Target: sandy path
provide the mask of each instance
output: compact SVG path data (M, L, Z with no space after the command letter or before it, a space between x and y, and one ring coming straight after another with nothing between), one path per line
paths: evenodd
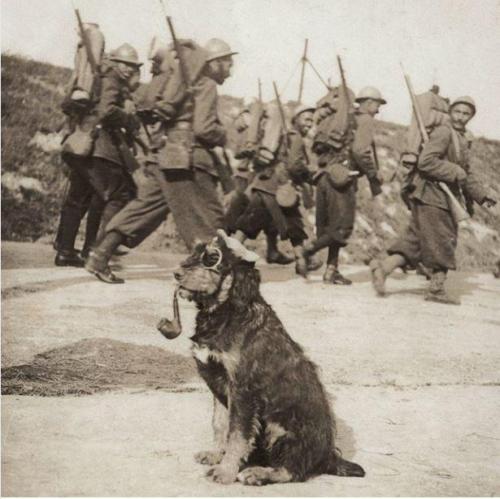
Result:
M500 411L499 366L500 356L500 282L486 273L452 274L453 293L462 298L462 307L446 307L421 300L425 282L421 277L397 275L387 283L392 295L382 300L373 295L365 268L348 268L356 284L348 288L326 287L315 275L308 284L294 277L292 268L263 268L263 292L294 337L319 366L339 419L340 448L368 470L365 480L322 476L303 484L287 484L260 489L210 484L203 476L203 467L193 463L192 453L210 446L211 398L201 383L193 393L145 392L120 392L82 397L51 398L2 396L3 495L282 495L293 496L330 495L500 495L500 428L497 422ZM172 284L168 270L173 262L157 262L151 267L135 267L146 263L126 258L125 276L130 278L125 286L106 286L73 269L39 270L35 268L7 270L2 277L3 305L2 366L29 362L36 353L88 338L110 338L137 344L154 345L188 356L194 309L190 304L181 303L185 334L169 343L154 330L159 317L170 310Z

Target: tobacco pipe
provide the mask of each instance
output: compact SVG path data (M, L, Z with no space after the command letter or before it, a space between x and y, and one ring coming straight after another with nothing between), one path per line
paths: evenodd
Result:
M174 339L180 335L182 331L182 326L180 320L178 301L177 294L179 289L176 289L174 294L173 303L174 316L173 321L165 317L160 320L157 326L158 331L167 339Z

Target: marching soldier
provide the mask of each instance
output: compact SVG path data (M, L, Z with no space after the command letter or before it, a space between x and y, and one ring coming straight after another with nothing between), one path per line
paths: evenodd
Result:
M350 123L342 139L331 140L332 133L326 134L320 145L316 144L314 149L318 154L319 169L316 175L317 188L316 197L316 225L317 239L306 244L299 260L299 271L302 276L307 277L307 263L312 255L328 246L328 256L327 265L323 278L325 283L339 285L349 285L353 283L339 272L338 265L340 247L346 246L353 229L356 205L357 177L364 175L368 178L373 197L380 194L381 190L374 150L374 116L378 113L380 106L386 103L379 91L372 87L366 87L360 91L355 100L359 105L354 115L354 121ZM321 111L323 120L335 120L340 106L349 106L338 92L337 88L337 94L327 102Z
M303 245L307 238L299 207L301 199L297 188L310 180L309 164L304 139L313 124L314 107L298 106L292 118L292 129L285 138L282 134L282 128L275 125L279 120L277 109L268 107L269 116L266 125L266 132L254 158L253 165L255 176L249 188L251 192L249 204L235 223L235 237L242 242L248 238L255 239L262 230L268 235L278 232L282 240L289 239L297 259L301 254ZM308 270L315 270L321 266L321 261L308 261Z
M131 97L131 92L137 79L139 69L142 64L138 59L137 51L128 44L124 44L111 52L109 65L105 68L101 80L101 95L96 111L98 121L97 134L92 155L92 160L88 171L91 184L104 202L101 224L98 239L102 239L104 229L113 216L135 195L135 186L130 171L136 167L133 156L129 148L133 146L133 137L137 134L139 123Z
M128 44L124 44L114 51L103 65L96 106L88 111L84 110L81 126L93 128L88 133L88 137L94 137L93 144L89 151L89 155L68 154L68 148L63 148L63 156L70 166L70 188L63 206L57 240L56 265L83 266L85 257L97 239L101 238L103 226L134 196L135 187L129 173L125 171L126 166L123 154L130 144L125 145L121 129L125 129L129 133L135 132L137 126L130 97L140 66L136 50ZM74 251L74 243L81 219L88 209L86 241L81 256ZM65 141L66 146L81 141L81 135L77 137L79 131L77 127ZM77 101L73 92L71 101L64 104L73 110Z
M159 128L151 136L151 152L146 159L147 171L150 176L147 187L139 195L138 199L131 203L108 224L104 238L87 262L86 269L105 282L114 284L125 282L110 271L108 263L114 249L121 244L134 248L160 225L171 210L177 228L187 247L192 248L196 241L206 241L214 237L218 228L224 227L224 214L218 190L219 179L215 161L214 147L225 145L226 133L217 116L217 85L223 83L230 74L234 53L228 44L218 39L211 39L203 49L192 42L183 42L182 45L192 82L184 82L178 63L170 72L162 70L157 81L152 78L156 91L152 92L149 105L145 105L140 113L151 126Z
M235 158L241 160L234 174L235 184L235 190L231 198L226 214L226 225L229 234L236 232L238 220L245 212L250 202L251 193L249 189L255 176L252 166L257 146L262 137L263 125L267 118L261 102L259 101L251 105L249 109L244 109L236 121L239 142L236 149ZM266 236L267 245L266 262L272 264L288 265L295 259L288 256L278 250L278 231L273 223L266 225L263 230Z
M389 256L381 261L374 259L370 264L373 285L378 295L383 296L385 292L385 279L398 267L415 267L419 262L431 271L431 280L425 296L425 300L448 304L459 304L459 302L448 295L444 287L448 271L456 268L455 255L458 233L458 223L454 218L450 206L450 200L437 182L445 182L455 197L460 200L464 197L469 213L472 214L473 202L490 207L497 203L477 178L469 163L470 136L465 127L476 113L476 106L471 96L457 98L450 106L450 122L436 127L430 134L429 141L424 144L420 153L413 182L414 188L410 194L412 217L410 224L400 239L395 242L388 250Z
M155 97L167 83L172 71L171 65L165 64L168 53L167 47L161 46L151 56L152 64L151 68L152 78L141 96L137 113L143 120L147 134L146 138L149 142L150 151L143 159L144 165L142 169L143 177L137 192L137 197L132 200L110 220L105 229L104 239L94 253L87 267L101 280L108 283L119 283L124 282L109 270L107 262L111 256L121 244L131 248L135 247L158 228L168 215L169 209L161 188L155 175L157 164L156 152L163 142L163 131L161 122L152 119L151 110L154 105ZM106 254L105 263L96 268L97 255L101 253Z

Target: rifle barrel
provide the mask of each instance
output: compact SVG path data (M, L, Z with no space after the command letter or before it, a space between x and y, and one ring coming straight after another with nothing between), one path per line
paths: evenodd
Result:
M349 110L351 106L350 98L347 85L344 71L341 59L339 55L337 55L337 59L341 80L342 88L344 93L344 97L346 101Z
M83 45L84 45L87 56L89 62L93 73L97 74L99 70L91 47L90 42L85 31L84 27L79 11L79 9L75 8L75 12Z
M288 152L289 143L288 140L288 131L286 122L286 118L279 94L276 83L273 80L273 86L275 94L282 123L285 140L286 152Z
M176 36L173 24L171 17L167 15L166 18L167 23L172 39L175 51L176 51L179 63L179 67L183 81L187 85L188 89L191 85L187 68L184 58L184 54L182 53L182 49L180 45Z
M412 104L413 109L417 123L423 142L428 142L429 138L427 131L425 128L418 103L417 104L416 98L410 78L408 74L404 73L405 82L406 82Z

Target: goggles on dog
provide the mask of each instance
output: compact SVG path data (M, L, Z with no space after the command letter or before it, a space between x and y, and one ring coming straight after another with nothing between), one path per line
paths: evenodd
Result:
M222 261L223 257L222 251L219 248L207 246L201 255L200 259L202 264L205 269L209 270L213 270L217 271Z

